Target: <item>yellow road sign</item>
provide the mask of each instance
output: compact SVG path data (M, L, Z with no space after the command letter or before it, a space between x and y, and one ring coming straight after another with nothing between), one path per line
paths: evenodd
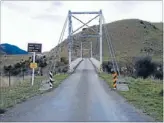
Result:
M30 68L35 68L33 69L37 68L37 63L30 63Z

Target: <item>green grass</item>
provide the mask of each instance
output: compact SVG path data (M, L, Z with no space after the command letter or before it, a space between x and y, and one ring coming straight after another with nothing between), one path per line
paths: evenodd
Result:
M6 87L0 88L0 109L5 109L13 106L17 104L18 103L20 103L27 100L28 98L44 93L44 92L39 90L40 86L41 88L41 83L43 79L44 81L44 77L37 77L39 76L35 77L35 81L33 86L31 86L31 82L27 80L22 83L17 85L18 86ZM58 86L62 81L63 80L67 77L68 77L68 74L61 74L59 75L55 75L54 78L56 81L54 83L54 88L58 87Z
M4 109L7 108L14 106L14 105L23 101L24 101L30 97L34 96L38 94L39 94L39 90L41 82L41 80L44 78L42 77L35 77L35 81L33 86L31 86L31 84L30 80L25 80L25 81L21 83L16 86L6 87L2 87L0 88L1 96L0 104L0 108Z
M128 77L129 89L131 89L127 92L123 92L119 91L117 92L122 95L124 97L132 104L137 108L141 109L144 112L152 117L157 121L163 121L163 97L159 95L160 92L163 87L163 85L162 81L158 80L145 79L145 80L140 78L136 79L135 79ZM103 73L99 75L101 76L100 77L104 79L108 83L111 88L112 86L112 76L108 74Z
M53 84L55 88L59 86L61 82L69 76L69 74L59 74L54 76L54 80L56 80Z

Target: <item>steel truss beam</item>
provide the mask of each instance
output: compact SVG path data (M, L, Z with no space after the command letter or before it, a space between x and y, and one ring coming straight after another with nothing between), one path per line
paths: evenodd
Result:
M71 14L99 14L101 12L71 12Z
M72 15L72 17L79 21L80 22L85 26L90 27L82 21L76 17ZM93 32L97 33L97 31L93 30L95 29L90 28Z
M82 28L93 20L97 18L98 17L100 16L98 15L96 16L90 20L86 23L84 23L86 24L80 27L74 31L73 31L72 35L73 34Z
M78 37L82 37L91 38L89 37L93 38L97 38L101 36L98 35L81 35Z

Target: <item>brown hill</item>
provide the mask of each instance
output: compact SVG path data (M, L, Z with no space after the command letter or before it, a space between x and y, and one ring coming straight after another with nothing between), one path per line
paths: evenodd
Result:
M154 25L162 31L163 29L163 23L161 22L159 23L153 23Z
M151 23L146 21L135 19L125 19L127 20L122 20L116 21L108 24L102 25L107 27L109 32L108 33L110 36L115 49L116 49L116 56L118 60L121 60L127 56L142 56L148 54L152 56L154 60L162 60L163 48L163 34L162 29L160 25L163 25L160 23ZM94 38L83 38L78 36L83 33L86 34L90 34L93 32L89 29L87 29L73 36L74 41L73 42L73 56L80 56L80 43L81 41L86 42L84 48L86 49L90 48L90 43L88 42L92 41L93 43L93 53L98 55L99 51L99 44L98 39ZM104 37L104 29L103 32L103 54L104 60L110 59L109 58L109 53L107 43ZM67 57L68 55L67 50L67 40L65 40L60 44L61 46L61 56ZM50 51L49 57L51 57L51 59L54 59L54 54L55 48ZM84 54L86 54L86 56L90 56L88 50L85 50ZM98 30L98 26L94 25L96 26L89 27Z

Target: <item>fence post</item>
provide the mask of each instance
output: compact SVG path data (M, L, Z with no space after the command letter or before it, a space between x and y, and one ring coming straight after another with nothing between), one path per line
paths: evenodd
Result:
M9 71L9 86L11 86L11 81L10 77L11 77L10 73L10 69Z
M23 71L23 81L24 79L24 69Z

